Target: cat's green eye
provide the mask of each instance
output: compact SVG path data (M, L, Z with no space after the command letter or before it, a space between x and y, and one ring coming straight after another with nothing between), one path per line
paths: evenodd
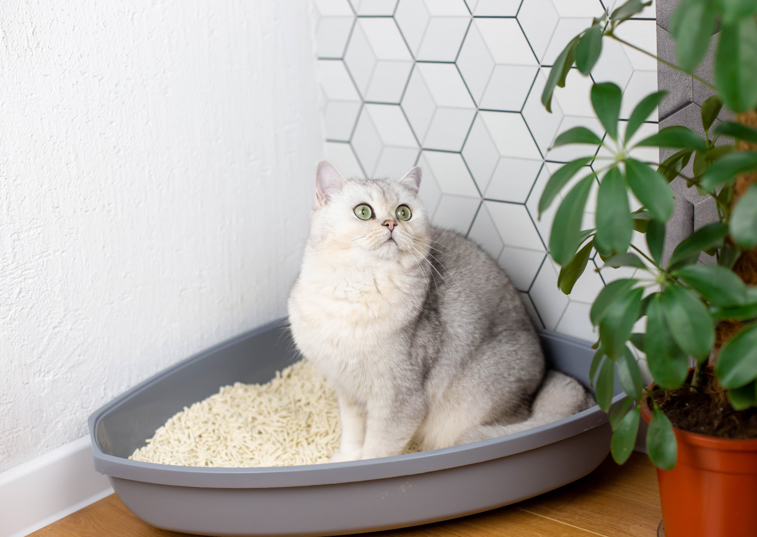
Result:
M411 219L412 215L410 208L405 205L401 205L396 209L396 214L397 218L401 221L407 221Z
M354 212L357 217L362 220L367 220L373 217L373 213L372 208L366 204L361 204L354 208Z

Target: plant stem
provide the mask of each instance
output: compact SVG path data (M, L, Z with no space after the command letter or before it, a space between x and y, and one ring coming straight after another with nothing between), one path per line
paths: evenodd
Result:
M614 33L610 32L605 35L629 47L650 57L667 66L677 70L691 77L712 90L717 91L717 87L703 79L691 73L686 72L678 66L634 45L614 35Z
M697 391L701 386L703 378L703 373L708 364L706 360L700 363L697 363L692 381L692 391Z
M629 246L635 250L648 261L656 268L659 270L665 270L660 267L656 265L655 261L653 260L649 257L642 251L639 248L632 244Z

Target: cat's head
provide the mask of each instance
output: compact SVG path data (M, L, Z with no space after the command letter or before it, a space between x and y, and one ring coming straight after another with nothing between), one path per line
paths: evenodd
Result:
M318 250L340 251L352 257L356 256L366 259L418 259L424 257L428 251L430 242L430 226L427 215L417 196L422 176L420 167L414 167L399 180L377 179L373 180L345 179L330 162L324 160L319 163L316 176L316 197L311 224L310 241Z

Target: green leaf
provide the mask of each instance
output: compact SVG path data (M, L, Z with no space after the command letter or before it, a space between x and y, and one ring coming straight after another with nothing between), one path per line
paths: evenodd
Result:
M658 173L648 165L631 158L625 160L626 170L626 181L637 198L646 208L654 219L663 222L671 216L675 204L672 191L666 180Z
M669 182L675 179L678 175L688 163L693 152L692 150L685 149L675 153L669 157L658 166L657 171Z
M640 420L640 407L637 406L629 411L622 420L613 434L611 441L611 451L613 458L617 464L624 464L630 456L634 448Z
M602 362L602 358L605 356L603 350L600 346L595 353L592 360L589 371L589 375L590 385L594 387L594 381L597 373Z
M626 186L621 172L617 167L613 167L605 176L599 186L596 217L597 232L595 238L596 249L605 256L625 252L629 247L633 231L633 222L630 211Z
M593 241L590 241L580 250L569 264L561 268L558 278L557 284L559 289L566 295L570 294L575 283L583 273L588 263L593 245Z
M606 413L610 411L614 390L615 364L612 360L606 359L603 363L597 378L595 393L596 400L601 409Z
M601 25L595 24L583 35L577 44L575 53L576 65L579 71L587 77L599 58L602 48L602 43L603 31Z
M569 70L572 65L575 54L575 49L580 36L576 36L569 42L557 58L552 68L542 93L541 100L547 111L551 113L551 103L555 87L556 86L564 87L566 77Z
M555 261L562 266L568 265L573 258L580 243L581 226L583 214L591 187L595 184L595 175L591 174L576 184L566 196L556 212L550 236L550 254Z
M662 304L666 319L678 347L686 354L695 358L700 362L708 358L715 342L714 324L709 311L702 302L686 289L678 286L669 286L662 292Z
M612 359L618 359L626 348L625 343L630 336L634 324L639 317L643 288L639 288L626 291L608 306L599 323L599 333L603 348L607 356Z
M757 169L757 151L742 151L727 154L715 162L706 172L700 180L700 186L709 192L713 192L719 187L725 184L733 183L736 179L737 175Z
M633 226L634 230L640 233L646 233L647 228L649 223L652 219L648 212L647 212L642 208L633 213L632 212Z
M728 269L732 269L741 254L741 250L736 246L727 242L720 250L720 265Z
M618 372L618 378L623 389L630 397L636 400L640 400L643 392L644 386L641 370L630 349L626 346L617 362Z
M742 330L724 344L719 353L715 366L715 373L722 386L727 389L733 389L741 387L757 378L757 324L752 324Z
M722 109L723 104L718 95L712 95L703 102L701 110L701 117L704 130L706 132L708 131Z
M605 261L605 265L614 268L618 268L622 266L639 268L643 269L647 269L647 267L639 257L633 253L627 251L626 253L615 255L609 258Z
M580 169L588 164L592 159L592 157L583 157L567 163L552 174L546 185L539 202L538 208L539 216L549 207L554 199L561 190Z
M731 235L734 241L741 247L745 249L751 249L757 246L757 184L751 186L743 196L738 201L731 217L730 228Z
M629 0L614 10L610 16L610 19L614 21L624 21L643 11L644 7L650 6L652 2L643 2L640 0Z
M609 417L610 424L613 431L615 431L621 421L625 416L630 408L634 405L634 400L629 397L626 397L616 404L612 406Z
M665 237L665 224L661 222L653 220L649 224L647 228L646 237L647 245L652 258L658 266L660 266L663 252Z
M721 122L714 130L715 134L727 136L757 144L757 129L749 126L734 122Z
M673 272L673 275L679 278L711 303L721 307L731 307L743 305L746 295L746 289L741 279L729 269L720 266L714 265L693 264L679 269Z
M725 238L728 234L728 227L725 223L716 222L702 227L681 242L675 249L669 262L669 266L674 266L682 262L692 259L696 259L702 251L721 246Z
M748 408L757 406L757 381L754 381L744 386L728 391L728 399L732 406L736 410L744 410Z
M608 133L614 140L618 139L617 125L619 117L622 93L619 87L613 83L608 82L593 85L591 91L591 102L597 116Z
M757 9L757 3L752 0L721 0L724 14L724 20L728 22L734 22L754 14Z
M747 320L757 318L757 302L744 306L728 308L713 308L711 311L712 315L715 320Z
M697 150L707 150L707 143L698 135L686 127L676 126L661 129L659 132L644 139L635 145L638 147L654 147L677 148Z
M669 29L676 42L676 54L679 66L685 71L692 73L705 56L715 25L717 13L717 3L710 0L683 0L675 10L670 19Z
M572 144L582 144L599 145L603 142L596 134L586 127L579 126L570 129L560 134L556 139L552 147L557 147Z
M636 348L642 352L645 352L645 348L644 344L645 338L645 334L641 333L632 333L629 340Z
M625 133L625 138L626 144L632 137L636 132L640 126L652 113L660 104L667 94L665 90L648 95L637 104L630 116Z
M617 299L633 287L639 281L635 279L619 279L608 284L601 290L591 307L590 312L590 319L593 325L597 326L605 314L609 306Z
M653 377L658 386L663 389L675 389L681 386L687 377L689 366L688 359L678 347L666 322L661 302L661 295L657 293L650 302L647 309L648 320L644 343L648 366Z
M754 107L757 102L757 25L752 17L739 21L729 22L723 21L715 61L715 80L720 94L726 106L736 112L744 112Z
M677 458L677 444L675 435L670 421L660 409L655 406L647 434L647 452L652 462L659 468L665 470L670 470L675 467Z

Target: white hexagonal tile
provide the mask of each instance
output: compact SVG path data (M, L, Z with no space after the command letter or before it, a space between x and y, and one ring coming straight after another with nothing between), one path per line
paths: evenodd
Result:
M484 203L492 219L503 242L506 246L543 252L544 248L541 240L536 230L525 205L491 201L485 201Z
M507 17L514 17L517 13L522 0L465 0L468 6L473 15L478 16Z
M647 71L635 70L632 75L629 82L624 90L620 116L623 119L628 119L636 105L644 98L648 95L657 91L657 75L656 71ZM657 121L658 117L656 108L647 121Z
M557 285L557 270L553 265L550 259L547 257L530 289L529 294L546 329L550 330L554 330L557 326L565 311L569 303L568 297L560 291Z
M478 198L480 197L478 190L460 154L456 153L423 150L422 156L429 170L433 175L440 188L442 193L463 196Z
M461 45L471 20L470 15L464 4L463 0L401 0L395 18L416 59L422 61L455 61L460 50Z
M474 121L462 152L462 154L480 190L485 191L490 181L492 175L501 157L497 148L482 120L479 116Z
M496 227L485 205L480 208L469 233L468 238L472 240L480 246L488 254L496 261L499 257L504 245L496 229Z
M452 151L460 151L475 114L475 106L454 64L424 63L417 63L414 69L402 102L403 107L416 135L424 148Z
M480 18L474 20L473 25L477 27L495 62L502 65L534 65L538 66L538 62L516 19L510 18Z
M419 150L416 140L399 106L395 105L371 104L365 104L362 110L352 139L352 146L368 177L399 176L413 166L418 156Z
M538 209L539 201L546 185L552 173L546 164L542 168L530 193L526 202L526 206L545 247L546 248L548 244L555 213L559 204L560 198L556 199L545 212L540 215Z
M347 17L320 17L317 24L316 33L316 50L318 58L342 58L344 54L349 37L355 22L355 16L349 16Z
M492 73L496 64L476 24L472 24L463 44L456 62L468 88L477 103L481 101Z
M326 148L325 157L333 163L344 177L351 178L360 178L364 180L365 176L355 155L350 144L338 142L326 142Z
M559 103L562 113L567 116L573 116L594 118L595 114L591 102L590 94L593 83L591 77L583 76L577 69L573 68L570 71L566 80L566 84L564 88L555 87L553 98ZM550 68L544 72L548 77Z
M338 60L319 60L317 64L319 81L323 97L322 103L324 123L326 138L330 140L349 141L361 106L361 99L342 61Z
M397 5L397 0L350 0L357 14L363 16L392 16Z
M349 16L354 15L353 9L352 9L348 0L314 0L315 7L317 12L321 17L334 16Z
M541 96L550 70L546 68L540 71L523 108L522 114L542 154L546 154L557 133L563 117L563 113L558 101L553 97L552 104L552 112L550 113L545 109L541 102Z
M525 203L532 189L543 164L541 160L532 160L508 158L501 158L495 169L491 180L485 189L484 198L519 203Z
M623 90L630 79L633 72L633 68L628 58L621 45L613 40L605 39L603 43L602 51L598 60L592 71L592 76L596 83L607 82L613 82Z
M540 329L544 329L544 325L541 320L528 293L524 292L520 292L519 294L524 305L531 319L536 327Z
M432 169L422 153L417 164L422 168L422 178L418 196L425 208L427 212L429 219L433 219L437 207L442 195L441 190L435 178Z
M412 57L393 18L369 17L358 19L347 47L344 58L346 65L363 97L366 101L398 103L405 87L412 67Z
M518 112L521 110L532 86L539 69L535 66L520 66L496 65L493 71L479 104L480 109Z
M591 323L589 315L591 305L579 303L571 300L567 307L556 328L557 332L578 338L592 343L597 340L598 334Z
M600 18L604 12L604 7L599 0L551 0L558 12L560 17L567 18L587 17L590 18L595 17Z
M654 55L657 53L657 29L655 20L629 20L618 26L615 32L618 37ZM655 59L645 54L626 45L622 46L633 68L637 70L645 70L654 71L657 67L657 63Z
M541 159L541 155L530 133L522 116L516 113L483 111L479 113L476 120L482 120L499 152L500 156L505 157L532 159L536 160Z
M467 234L481 203L480 199L450 195L442 195L440 202L431 221L433 225L445 229L449 229L457 232L463 235Z
M525 34L527 39L540 62L542 61L557 25L560 17L551 0L524 0L518 13L517 18Z
M498 263L504 270L514 287L520 291L528 291L532 284L534 279L545 259L546 253L531 250L505 246L498 259Z

